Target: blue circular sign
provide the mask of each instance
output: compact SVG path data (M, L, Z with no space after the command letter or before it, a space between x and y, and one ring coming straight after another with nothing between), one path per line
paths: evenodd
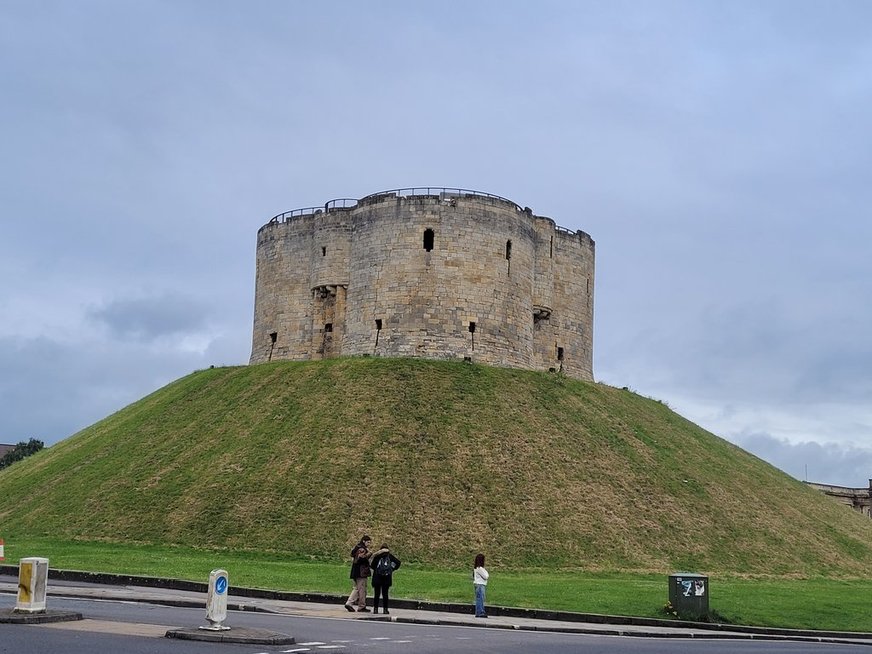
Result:
M215 585L215 589L217 594L222 594L226 591L228 582L227 577L221 576L216 578Z

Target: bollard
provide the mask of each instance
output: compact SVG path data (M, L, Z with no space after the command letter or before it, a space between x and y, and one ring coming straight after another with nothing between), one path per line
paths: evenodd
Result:
M14 611L20 613L44 613L46 609L46 594L49 559L39 557L29 557L20 560L19 571L19 578L17 602Z
M5 559L5 549L4 540L0 538L0 562L3 562Z
M222 624L227 615L228 577L227 571L220 569L215 569L210 573L206 612L206 619L210 624L207 626L201 626L198 628L204 630L219 631L229 630L231 628Z

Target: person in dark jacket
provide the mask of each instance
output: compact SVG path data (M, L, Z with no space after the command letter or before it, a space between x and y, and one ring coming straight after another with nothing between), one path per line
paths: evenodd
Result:
M366 606L367 579L370 575L369 558L370 554L369 547L371 543L371 539L368 535L364 535L359 543L352 549L352 563L350 575L354 587L345 604L345 608L351 612L355 611L354 605L357 604L357 610L360 612L369 612Z
M383 614L389 614L389 589L392 584L392 573L401 566L401 562L390 551L387 544L382 544L380 548L370 556L370 565L372 572L372 582L374 598L374 605L373 612L378 614L379 598L381 595L383 606Z

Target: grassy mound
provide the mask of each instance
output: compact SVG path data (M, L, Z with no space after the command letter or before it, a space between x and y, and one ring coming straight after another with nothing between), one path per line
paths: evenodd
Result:
M810 489L757 458L690 423L659 402L607 386L570 380L558 375L449 362L361 358L203 370L184 377L52 447L0 472L0 534L127 542L260 551L328 559L341 558L363 531L403 552L406 560L438 565L467 564L478 550L500 565L662 572L688 568L703 572L856 576L872 574L872 522Z

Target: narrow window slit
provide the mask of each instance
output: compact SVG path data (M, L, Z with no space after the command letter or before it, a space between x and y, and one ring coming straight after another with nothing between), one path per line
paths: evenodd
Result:
M277 332L272 332L269 334L270 340L270 347L268 357L268 362L270 361L273 353L274 347L277 341Z
M434 231L428 228L424 231L423 240L423 247L425 251L429 252L434 249Z

